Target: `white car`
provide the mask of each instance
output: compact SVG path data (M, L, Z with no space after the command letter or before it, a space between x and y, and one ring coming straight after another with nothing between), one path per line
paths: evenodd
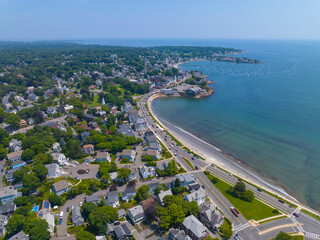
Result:
M81 207L83 203L81 201L80 203L80 207Z

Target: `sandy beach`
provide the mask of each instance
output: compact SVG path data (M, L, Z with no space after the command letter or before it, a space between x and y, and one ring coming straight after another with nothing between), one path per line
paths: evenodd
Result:
M160 119L152 109L152 101L157 98L166 96L162 94L156 94L149 98L148 102L148 106L151 113L164 129L168 131L177 139L184 145L190 149L197 154L206 159L207 162L212 163L221 168L259 187L268 191L295 204L303 205L297 200L291 196L281 187L277 184L276 180L266 176L239 160L234 158L231 156L226 154L216 147L210 144L180 128L175 126L168 122Z

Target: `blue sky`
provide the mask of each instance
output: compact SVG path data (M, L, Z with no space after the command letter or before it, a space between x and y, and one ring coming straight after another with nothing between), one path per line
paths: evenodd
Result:
M320 0L265 0L144 0L0 0L0 40L59 40L120 38L207 38L256 39L320 39Z

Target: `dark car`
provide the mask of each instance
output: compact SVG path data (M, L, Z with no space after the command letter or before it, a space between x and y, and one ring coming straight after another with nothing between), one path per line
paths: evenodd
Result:
M114 223L115 226L120 225L120 222L118 221Z
M198 166L195 166L195 169L198 170Z
M281 199L278 200L278 201L283 204L286 203Z
M238 180L239 181L241 182L242 181L239 177Z
M296 217L298 217L300 216L296 213L291 214Z
M191 157L192 160L194 160L194 157Z
M257 187L257 191L262 192L262 189L258 188Z
M66 211L69 212L69 207L67 207Z
M202 185L202 188L205 189L205 187L206 186Z

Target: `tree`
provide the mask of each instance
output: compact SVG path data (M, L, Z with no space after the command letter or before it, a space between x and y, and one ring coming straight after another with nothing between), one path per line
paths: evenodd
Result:
M157 214L160 219L160 221L159 226L166 230L170 228L171 226L176 227L180 225L183 221L185 218L185 214L181 206L180 206L176 204L172 204L166 208L160 207L158 209Z
M22 189L23 194L27 195L28 194L34 190L39 186L40 182L38 178L32 173L31 174L27 174L23 176L22 181L24 187Z
M176 178L175 181L174 186L176 187L180 187L181 185L180 179L178 178Z
M246 187L244 183L242 181L238 181L234 187L234 190L235 194L240 196L240 198L242 194L246 191Z
M48 170L44 165L40 164L35 164L32 169L32 170L36 176L37 177L38 177L40 181L41 181L45 180L48 173Z
M94 203L90 202L85 202L84 204L83 202L82 208L81 206L83 218L87 221L88 218L91 212L95 211L97 208L97 207Z
M166 168L168 175L172 176L177 174L179 171L177 166L175 160L171 160L168 164L167 169Z
M6 156L8 152L7 149L3 148L0 148L0 160L3 160Z
M13 202L18 206L16 207L26 206L29 202L29 198L26 196L20 196L22 197L18 197L13 200Z
M17 183L17 182L21 182L23 178L28 172L28 168L24 166L24 167L21 168L13 173L14 182Z
M147 185L142 185L137 191L135 198L137 202L140 202L150 197L151 195L150 191L150 187Z
M117 170L118 175L117 178L122 179L122 180L124 183L128 181L128 178L131 173L131 169L127 168L121 168Z
M5 123L9 124L10 126L14 128L18 128L20 123L20 119L21 120L19 116L13 113L9 113L5 119Z
M89 223L89 227L92 233L96 235L104 235L107 229L107 224L113 221L117 216L117 209L114 208L110 206L106 206L98 208L89 214L88 223Z
M94 234L91 233L87 231L83 230L79 231L76 235L76 239L79 240L94 240L96 239Z
M62 198L55 193L51 193L48 198L48 199L52 206L57 206L55 205L61 206L62 204Z
M197 217L199 212L199 207L196 201L191 201L189 204L188 209L188 213L189 215L193 215Z
M50 155L46 153L38 153L34 158L35 165L36 164L49 164L53 162L53 157Z
M161 192L162 188L161 186L158 186L156 189L155 187L154 194L157 195Z
M244 194L243 192L242 199L246 201L251 202L253 201L255 197L253 192L251 190L247 190Z
M47 230L48 224L45 219L37 219L32 225L32 227L30 231L29 232L29 239L32 240L40 240L38 239L45 240L49 240L51 237L50 232Z
M9 235L12 235L17 233L21 231L22 231L23 228L26 222L26 217L22 215L16 214L12 214L14 215L10 218L9 219L7 225L7 231Z
M292 236L288 235L290 234L284 233L283 231L279 231L281 232L275 237L275 240L289 240L293 239Z
M27 161L28 161L32 160L35 155L34 151L29 148L28 148L23 151L21 156L22 160Z
M81 145L80 147L80 142L81 141L77 140L70 139L67 143L68 155L70 158L75 159L79 158L81 156L82 152Z
M102 106L101 107L101 111L105 111L108 115L110 113L110 109L109 109L108 105L104 105Z

